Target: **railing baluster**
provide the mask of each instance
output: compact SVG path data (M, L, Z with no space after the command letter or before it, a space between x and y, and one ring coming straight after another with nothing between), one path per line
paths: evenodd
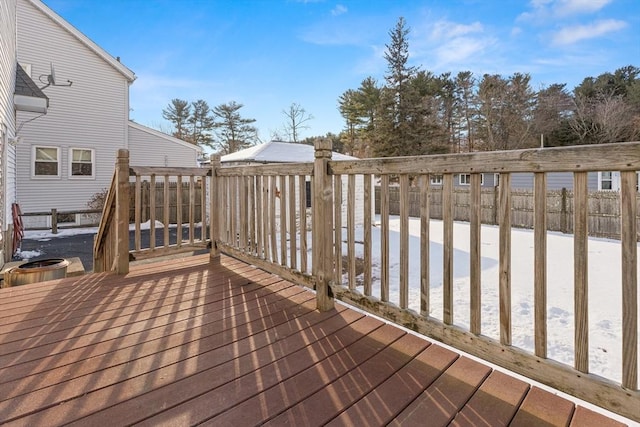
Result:
M297 253L297 244L296 240L298 236L296 222L297 218L296 209L295 176L289 174L288 178L289 207L289 248L290 268L294 270L298 270Z
M263 176L261 181L262 201L263 231L263 243L264 257L267 261L271 259L270 253L271 253L269 245L269 238L272 233L270 226L269 191L269 176Z
M176 245L179 249L182 245L182 211L183 207L182 182L182 176L178 174L176 184ZM219 207L215 205L215 209L219 209ZM212 204L212 209L214 206Z
M408 197L409 185L409 176L403 173L400 177L400 208L399 212L400 216L400 245L399 252L400 260L399 283L400 288L399 293L400 300L398 305L403 309L408 307L409 291L409 284L408 280L409 272L409 226L408 221L409 211L409 201Z
M343 254L342 247L342 197L343 193L342 188L342 175L333 175L334 195L334 213L333 211L334 223L335 259L335 267L334 271L335 275L334 281L338 284L342 284L342 279L343 263L342 258Z
M381 301L385 302L389 301L389 193L388 189L389 185L389 175L381 175L381 205L380 209L381 215L381 262L380 281L381 293L380 297Z
M270 189L269 193L270 205L270 228L271 246L272 262L278 264L278 253L277 242L276 229L277 231L276 222L276 177L272 176L270 179Z
M150 216L149 220L150 224L150 250L154 250L156 246L156 229L155 225L156 221L156 177L154 173L150 177L150 195L149 199L150 209Z
M481 334L481 174L472 172L470 186L470 210L469 214L470 228L470 329L471 333L476 334Z
M355 186L356 176L350 173L348 177L347 214L347 236L348 270L348 278L349 288L353 290L356 288L356 267L355 244Z
M281 266L287 266L287 226L288 222L287 201L287 188L285 180L287 178L283 175L279 175L280 197L280 201L279 205L280 213L279 221L280 231L280 248Z
M422 175L420 178L421 181L420 186L420 252L420 291L421 295L420 300L420 313L424 316L429 316L430 304L430 267L429 263L430 247L430 213L429 209L430 205L429 201L430 189L430 175Z
M135 199L134 206L135 204L134 219L135 223L134 240L134 247L137 252L141 249L141 229L140 225L141 223L142 203L141 176L138 174L136 174L135 179Z
M220 228L221 232L221 239L227 244L231 244L230 235L230 209L229 198L231 181L231 177L226 176L222 178L221 187L221 198L222 202L221 203L222 215L220 216L221 220Z
M256 256L260 258L264 258L263 241L263 223L263 211L262 197L263 193L262 188L262 176L257 175L254 177L255 193L255 209L256 233L255 240Z
M170 221L169 214L170 214L169 207L170 202L169 199L169 186L170 184L168 175L164 175L163 196L163 215L164 231L163 235L164 247L167 248L169 247L169 225Z
M248 200L247 189L247 179L244 175L239 178L239 236L238 249L246 253L247 251L247 228L248 208L247 204Z
M546 275L547 269L547 214L547 178L546 173L542 172L534 173L534 290L534 308L535 352L536 356L543 358L547 358L547 279Z
M206 242L207 238L207 220L206 222L207 214L207 203L206 201L207 185L205 177L201 177L200 180L201 193L200 191L201 199L201 213L200 215L201 231L200 242Z
M364 294L370 296L372 292L372 234L371 230L372 226L372 202L373 198L372 183L373 175L366 174L363 175L364 187L364 214L363 212L364 222L363 253L364 259Z
M510 187L511 177L511 173L505 173L500 175L499 198L499 287L500 321L500 342L504 345L511 345L512 339L511 314L511 191Z
M443 320L445 324L453 324L453 227L453 175L447 172L443 177L442 203L443 221Z
M306 175L298 175L299 193L300 231L300 270L303 274L307 272L307 214L307 202L306 179Z
M220 180L217 175L221 165L220 159L220 155L210 155L211 171L211 176L209 182L209 202L210 242L211 246L210 251L210 258L218 263L220 259L220 251L218 245L220 237L220 196ZM179 243L181 240L181 224L179 224L177 237ZM177 184L177 188L181 188L181 176L178 176ZM181 197L177 197L178 203L181 206ZM177 194L180 194L177 190Z
M638 294L637 271L637 186L638 174L634 171L621 172L621 235L622 263L622 373L622 384L624 388L635 390L638 386Z
M588 324L588 245L587 222L588 215L587 192L587 172L575 172L574 177L574 273L575 349L575 369L585 373L589 371Z
M195 206L195 187L194 178L191 174L189 181L189 243L192 244L194 243L194 238Z

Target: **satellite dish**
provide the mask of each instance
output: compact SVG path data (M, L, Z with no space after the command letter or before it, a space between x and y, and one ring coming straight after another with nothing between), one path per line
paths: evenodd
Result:
M50 74L46 75L42 74L39 79L43 83L44 83L43 78L46 76L47 84L41 88L40 89L42 90L50 86L70 86L74 83L73 82L69 80L64 84L57 84L56 82L56 78L55 69L53 63L50 63Z

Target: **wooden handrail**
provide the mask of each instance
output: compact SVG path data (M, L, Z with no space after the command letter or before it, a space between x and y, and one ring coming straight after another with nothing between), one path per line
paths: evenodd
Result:
M637 205L636 174L640 167L640 142L614 144L413 157L334 161L330 157L330 144L318 140L314 163L213 167L218 204L221 209L215 240L217 250L245 260L285 278L317 289L317 305L320 310L332 309L334 297L514 371L638 421L640 414L637 366L638 362ZM587 172L621 171L622 275L622 296L622 379L620 383L589 373L588 278ZM547 358L547 286L552 286L554 277L547 277L547 175L550 171L574 173L574 209L568 216L574 227L575 326L574 367ZM532 326L535 336L533 352L513 346L511 295L512 174L529 173L533 175L534 189L533 225L534 231ZM499 239L498 271L499 307L499 337L486 337L482 331L481 192L480 173L500 173L500 183L495 199ZM457 173L470 174L469 257L470 282L469 327L456 325L455 300L453 234L455 194L453 179ZM443 285L442 321L431 316L429 251L430 199L433 190L429 183L432 175L442 176L443 230ZM407 200L410 189L416 182L420 188L420 283L409 283L406 260L409 250ZM381 248L371 248L373 174L379 175ZM388 186L399 181L399 237L396 242L391 235ZM401 276L397 288L390 292L390 253L398 250ZM362 250L356 258L355 214L364 209ZM410 287L418 287L420 294L419 313L406 307ZM306 226L310 219L312 228L311 275L307 269ZM307 182L311 182L312 196L311 218L303 201ZM372 286L373 255L379 256L378 285ZM363 183L364 208L357 205L356 179ZM361 276L354 278L356 262L361 262Z
M220 226L218 184L215 172L219 167L219 156L212 156L212 168L130 166L128 150L119 150L112 182L106 198L101 222L94 243L94 271L113 271L119 274L127 274L130 260L140 260L148 258L206 249L210 244L212 260L218 259L219 252L216 238L211 241L210 237L219 235ZM142 225L148 218L150 222L148 247L142 244ZM129 223L133 223L133 248L129 242ZM156 234L156 221L162 221L162 231ZM188 238L183 240L183 232L188 232ZM175 237L171 231L175 226ZM188 200L184 201L182 196L187 196Z
M128 229L129 207L129 154L127 150L119 149L113 177L104 205L100 225L94 240L94 272L113 271L119 274L126 274L128 270L129 233Z

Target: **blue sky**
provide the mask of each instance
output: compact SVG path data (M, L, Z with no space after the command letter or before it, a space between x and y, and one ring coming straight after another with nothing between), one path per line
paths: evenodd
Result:
M444 1L384 0L333 1L323 0L44 0L48 6L135 72L137 79L130 88L131 118L144 125L168 130L169 126L162 118L162 111L174 97L192 101L203 99L213 106L232 101L245 104L240 113L247 118L255 118L261 140L266 141L287 122L283 110L298 102L313 118L301 137L338 133L345 126L337 108L338 97L348 89L356 89L368 75L383 83L386 66L383 56L389 34L401 15L409 26L410 63L435 73L469 71L480 77L485 73L510 75L515 72L530 73L535 89L554 83L566 83L570 90L584 79L628 65L640 66L640 0L448 0Z

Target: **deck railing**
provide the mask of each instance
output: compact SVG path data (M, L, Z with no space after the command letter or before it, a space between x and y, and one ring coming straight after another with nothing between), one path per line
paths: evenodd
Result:
M129 165L129 154L127 150L119 150L113 180L107 195L102 215L102 220L94 242L94 272L113 271L119 274L126 274L129 269L129 261L207 249L210 248L214 257L217 253L216 245L211 243L212 225L220 222L216 219L219 210L211 208L217 197L215 192L211 193L215 180L209 168L142 167ZM161 201L157 202L156 189L161 184L162 191ZM143 186L148 187L151 197L144 198ZM214 168L219 162L219 156L212 156ZM148 211L144 217L149 219L143 223L143 208Z
M316 143L315 163L213 167L218 197L214 204L221 209L216 231L211 233L221 251L245 260L286 278L316 288L319 310L332 308L334 297L523 375L633 419L640 421L640 394L638 390L637 193L636 173L640 168L640 142L590 146L346 161L331 161L331 145L321 140ZM589 373L590 354L587 205L587 173L596 171L621 171L621 283L606 284L621 289L621 380L617 381ZM548 286L554 286L554 277L548 275L546 181L548 172L572 172L574 177L573 260L567 260L567 269L573 261L574 335L573 366L548 358ZM520 255L512 252L511 199L511 176L518 173L534 174L534 208L533 255L529 262L533 277L532 294L534 342L531 350L517 347L513 341L512 258ZM483 275L480 173L500 173L498 229L498 335L492 338L483 328ZM468 230L469 252L468 323L461 325L454 310L457 300L454 271L460 259L454 252L453 182L455 174L469 174L471 198ZM432 283L431 273L429 196L431 175L442 175L442 276L441 283ZM411 186L419 186L421 196L419 254L415 256L416 245L410 245L408 195ZM397 234L392 229L389 212L389 187L392 182L400 187L400 209ZM372 216L373 184L376 180L381 187L379 222ZM410 284L410 257L418 259L419 282ZM442 286L442 306L437 308L429 298L434 286ZM397 283L391 280L391 256L399 258ZM409 303L410 292L418 288L420 306L414 310ZM372 229L379 233L379 246L373 247ZM307 189L312 191L311 210L307 206ZM364 193L363 204L356 203L358 192ZM432 315L441 310L442 319Z
M94 248L96 271L128 272L129 256L139 258L166 254L205 245L209 240L205 229L208 221L212 260L221 252L246 261L289 280L315 288L319 310L331 310L335 298L555 388L640 422L640 392L638 388L638 270L637 247L638 220L637 173L640 168L640 143L635 143L397 158L332 161L329 141L317 140L314 163L220 166L219 157L212 158L212 169L172 168L129 168L127 151L121 149ZM621 200L620 283L598 284L619 289L621 320L617 326L623 332L619 345L622 362L615 380L590 373L590 341L589 305L598 302L589 299L589 245L587 225L587 173L597 171L621 171ZM567 254L566 266L573 269L573 323L574 339L565 346L573 348L572 365L551 358L549 351L549 289L553 290L557 280L548 269L546 182L548 172L573 172L573 254ZM206 206L200 235L196 236L192 213L178 211L177 236L182 236L182 217L189 216L189 235L170 242L167 209L163 206L162 244L156 245L155 227L151 227L149 247L142 248L139 197L134 197L134 245L129 244L129 189L132 179L137 196L144 176L153 188L156 179L203 185L201 206ZM512 258L525 256L512 250L511 199L511 176L520 173L534 174L534 208L533 253L527 263L530 268L533 342L530 349L514 344L512 288L517 284L512 276ZM497 302L481 301L487 286L483 272L483 236L481 216L481 173L499 173L498 205ZM455 174L470 174L470 216L466 226L469 252L462 257L454 245L453 184ZM430 219L430 176L442 176L442 220ZM400 187L400 215L390 218L388 189L392 183ZM420 218L409 218L409 187L420 188ZM467 296L461 296L455 272L461 262L468 270ZM435 265L432 230L436 224L442 232L441 260ZM499 313L495 333L487 330L485 309ZM373 215L374 183L380 186L379 218ZM410 234L410 222L419 222L418 238ZM435 288L442 288L442 297L431 299ZM431 276L436 269L442 272L441 278ZM150 211L154 216L158 206L150 206ZM411 305L417 295L419 304Z

